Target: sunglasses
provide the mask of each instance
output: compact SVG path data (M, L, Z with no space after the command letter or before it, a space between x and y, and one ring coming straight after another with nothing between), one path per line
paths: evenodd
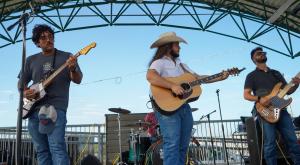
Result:
M259 51L255 53L258 55L266 55L268 53L263 51Z

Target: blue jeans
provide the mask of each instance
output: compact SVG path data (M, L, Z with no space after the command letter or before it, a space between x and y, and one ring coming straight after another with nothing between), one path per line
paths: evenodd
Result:
M28 130L32 138L32 139L37 155L38 164L41 165L69 165L69 158L66 150L65 135L65 129L67 121L66 118L66 111L60 109L56 109L57 111L57 119L55 127L53 131L49 134L42 134L38 131L39 123L38 115L38 111L34 112L29 118L28 125Z
M264 144L264 157L267 164L268 165L277 165L277 152L276 135L276 131L277 129L280 133L289 152L292 159L294 163L294 165L300 165L300 146L297 142L297 139L291 117L287 110L282 110L280 113L280 117L279 121L275 124L272 124L267 122L263 120L261 120L262 126L263 124Z
M163 165L184 165L185 163L187 150L188 148L191 136L191 133L193 125L193 117L192 115L190 106L187 104L185 104L179 108L175 113L169 116L165 115L163 115L157 111L155 111L156 118L157 118L159 123L163 139Z

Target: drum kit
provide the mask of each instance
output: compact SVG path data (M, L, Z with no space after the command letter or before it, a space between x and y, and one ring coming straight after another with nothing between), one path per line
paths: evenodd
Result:
M124 115L132 113L130 111L122 108L109 108L109 111L119 114L117 116L118 125L119 159L117 165L143 165L141 164L149 165L162 165L163 163L163 150L162 148L163 144L163 140L161 136L159 124L155 127L156 131L156 137L154 137L155 141L149 139L151 138L146 135L146 134L143 129L151 126L151 123L142 121L140 119L139 121L134 123L135 124L128 124L124 126L133 127L139 126L138 127L138 131L133 131L135 130L132 127L131 130L129 136L129 150L128 159L122 157L121 138L121 125L120 114ZM192 108L192 112L196 111L199 109L197 108Z

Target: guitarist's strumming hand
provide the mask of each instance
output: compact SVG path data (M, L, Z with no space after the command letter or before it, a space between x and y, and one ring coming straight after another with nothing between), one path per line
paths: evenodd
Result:
M38 93L33 89L27 89L25 90L24 91L24 97L28 99L29 100L31 100L36 98Z
M259 99L259 103L265 107L268 107L269 106L271 102L270 103L270 99L262 97Z
M174 83L171 87L172 92L177 95L183 95L184 93L184 89L179 85L175 84Z

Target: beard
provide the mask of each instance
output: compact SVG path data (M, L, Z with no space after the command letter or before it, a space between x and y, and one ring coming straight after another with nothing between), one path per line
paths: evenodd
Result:
M257 60L255 61L258 63L266 63L267 61L267 57L265 57L265 58Z
M174 52L173 49L170 53L173 58L178 58L179 56L179 54Z

